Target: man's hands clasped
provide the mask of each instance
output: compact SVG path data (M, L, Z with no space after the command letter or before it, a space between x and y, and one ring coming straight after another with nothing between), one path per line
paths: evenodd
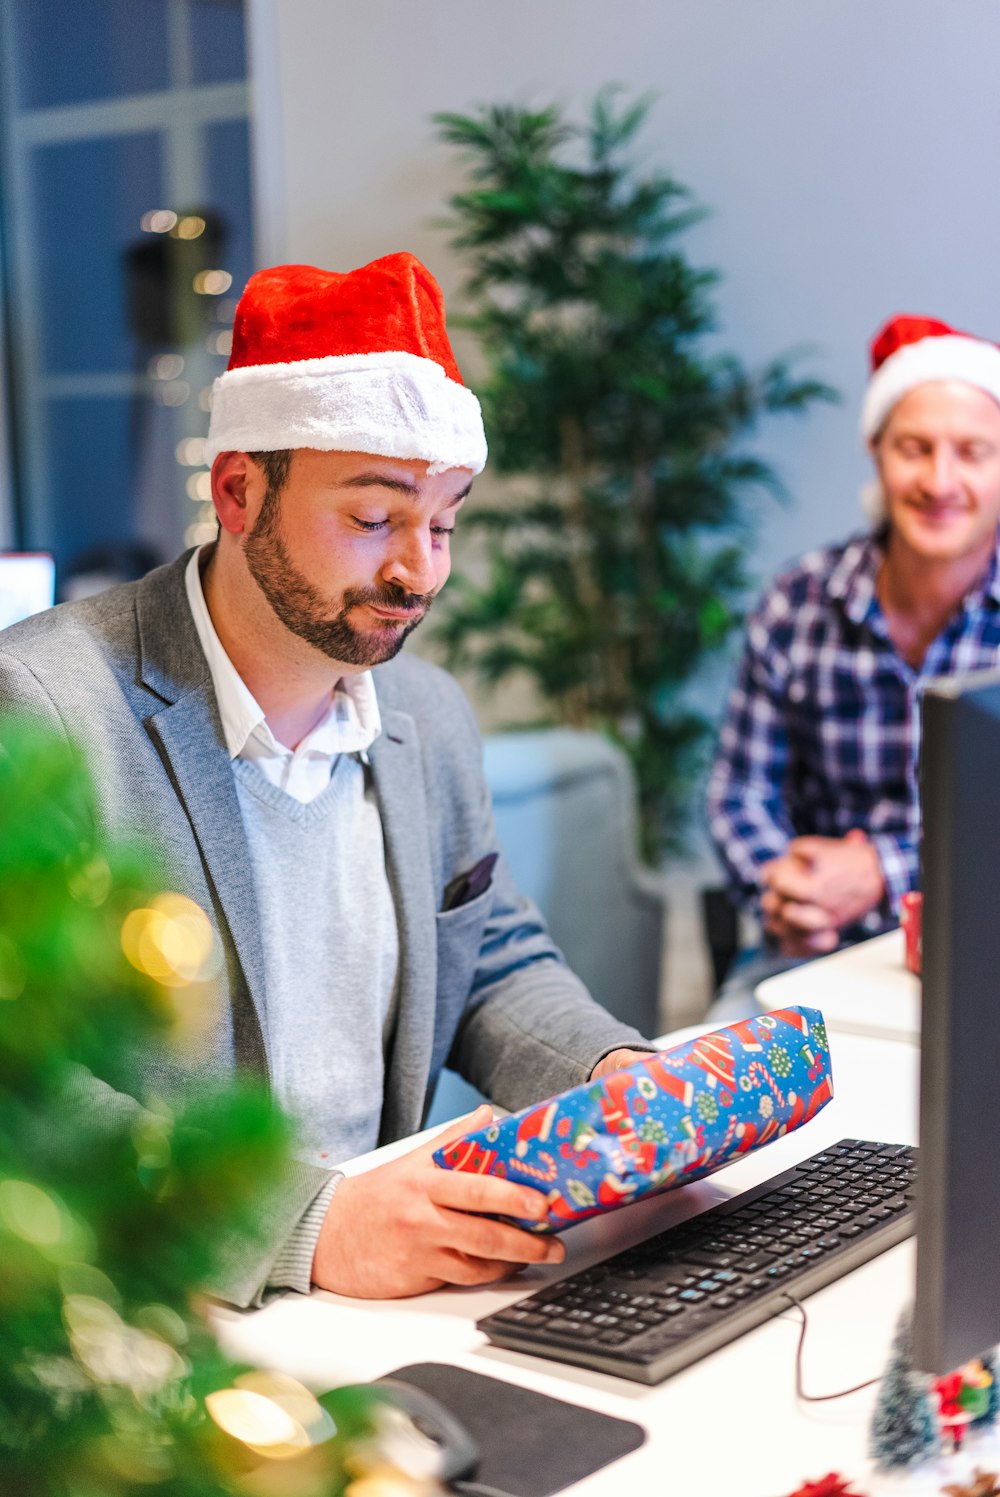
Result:
M784 854L762 866L765 889L760 902L765 930L776 940L781 951L789 956L809 956L831 951L838 945L840 930L880 904L886 892L877 850L862 829L852 829L842 838L803 836L791 840Z

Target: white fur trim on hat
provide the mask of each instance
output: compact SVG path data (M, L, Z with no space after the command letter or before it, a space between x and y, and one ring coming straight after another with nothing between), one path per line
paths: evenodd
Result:
M871 376L863 402L860 427L863 440L867 443L877 436L893 407L913 388L929 381L958 381L980 388L1000 402L1000 348L986 341L956 334L925 337L916 342L905 345L889 356Z
M479 473L486 464L487 448L479 402L469 389L449 378L437 362L405 351L327 356L288 363L252 365L229 370L215 380L205 460L210 464L221 451L266 451L309 447L325 451L352 451L428 462L432 473L460 467Z

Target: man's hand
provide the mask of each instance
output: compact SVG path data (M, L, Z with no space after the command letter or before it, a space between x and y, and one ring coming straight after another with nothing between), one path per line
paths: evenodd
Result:
M766 887L760 903L766 930L775 937L783 954L795 956L810 956L835 949L841 929L877 906L885 895L884 880L876 850L862 829L853 829L843 838L804 836L791 840L785 854L764 865L763 874Z
M618 1049L603 1058L594 1068L589 1080L597 1080L606 1075L626 1067L638 1061L649 1059L649 1051L637 1051L630 1049Z
M490 1122L493 1112L485 1104L419 1148L396 1160L341 1181L327 1211L314 1256L311 1278L316 1285L344 1295L366 1298L397 1298L423 1293L448 1284L475 1285L510 1276L525 1264L559 1262L566 1256L564 1246L553 1236L536 1234L472 1213L495 1213L543 1221L547 1214L547 1201L541 1191L497 1177L440 1169L431 1159L435 1150Z

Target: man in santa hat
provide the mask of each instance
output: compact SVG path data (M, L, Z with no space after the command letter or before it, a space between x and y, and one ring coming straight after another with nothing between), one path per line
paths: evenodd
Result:
M776 578L748 620L744 654L730 699L709 788L710 826L735 900L761 915L768 950L726 984L722 1016L747 1002L753 984L769 972L898 923L901 899L918 881L920 827L917 775L920 699L925 683L934 676L996 666L1000 658L1000 578L996 564L1000 515L1000 347L931 319L897 315L875 336L860 428L878 477L865 496L874 525L869 532L804 556Z
M259 1243L235 1242L225 1282L211 1287L240 1305L258 1301L265 1287L323 1288L377 1298L491 1280L526 1262L561 1260L561 1244L482 1214L545 1217L543 1195L500 1178L438 1170L430 1150L489 1120L484 1108L428 1147L349 1179L335 1165L419 1128L444 1061L512 1110L627 1063L644 1040L593 1002L554 949L537 910L517 891L498 851L473 715L452 678L420 659L394 658L447 579L454 524L487 454L479 406L454 365L439 286L414 257L397 253L346 275L290 265L255 274L238 305L230 366L215 384L208 447L219 538L135 583L30 619L0 636L0 708L29 710L80 744L91 762L107 829L142 834L165 851L174 884L210 915L225 953L221 1004L190 1073L203 1084L241 1067L262 1076L297 1123L302 1151L279 1202L270 1204ZM144 1086L162 1096L178 1083L163 1060L151 1060Z

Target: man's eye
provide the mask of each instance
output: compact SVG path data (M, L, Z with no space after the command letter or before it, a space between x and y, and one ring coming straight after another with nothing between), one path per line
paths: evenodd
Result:
M352 520L361 530L369 532L376 532L384 528L387 522L383 520L379 521L368 521L352 515Z
M441 536L449 536L453 534L455 527L441 526L432 526L431 529L433 534Z

